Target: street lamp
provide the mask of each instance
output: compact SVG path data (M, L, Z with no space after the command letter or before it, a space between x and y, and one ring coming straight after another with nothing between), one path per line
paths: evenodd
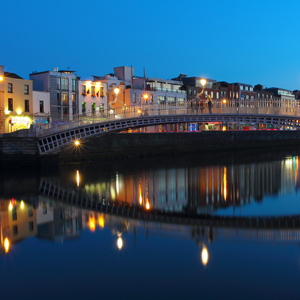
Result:
M4 80L4 77L0 75L0 82Z

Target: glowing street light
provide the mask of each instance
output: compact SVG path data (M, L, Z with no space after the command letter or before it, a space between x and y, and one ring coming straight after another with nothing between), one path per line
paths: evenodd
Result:
M204 88L207 82L206 79L201 79L200 82L203 87Z
M120 90L119 88L115 88L114 91L117 96Z
M80 141L79 140L75 140L74 143L74 145L78 147L80 145Z
M4 80L4 77L2 76L0 76L0 82Z

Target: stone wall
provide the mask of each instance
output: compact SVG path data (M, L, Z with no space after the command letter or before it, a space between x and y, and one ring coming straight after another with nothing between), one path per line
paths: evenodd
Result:
M126 158L134 157L164 155L173 155L183 153L210 152L213 151L263 148L290 146L295 146L300 145L300 131L206 131L199 133L134 133L130 134L126 133L112 133L105 136L90 139L83 141L79 149L70 148L63 151L59 154L61 159L66 162L70 161L98 159Z

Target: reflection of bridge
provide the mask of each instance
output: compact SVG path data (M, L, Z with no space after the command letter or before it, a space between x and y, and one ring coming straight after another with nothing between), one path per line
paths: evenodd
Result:
M282 217L226 217L205 215L197 218L182 214L167 214L159 211L151 210L147 210L140 206L116 201L106 201L99 198L97 199L90 196L81 191L66 189L46 181L42 180L40 184L39 192L43 195L70 205L99 212L108 213L112 215L128 217L128 218L140 220L173 224L216 227L229 228L252 229L273 229L277 230L288 229L300 229L300 216ZM297 240L300 240L300 231L299 233L299 238L297 234Z
M148 126L176 123L203 122L225 122L250 124L249 123L272 125L277 126L287 126L295 128L299 128L300 113L297 108L279 107L272 107L273 103L266 104L266 107L260 107L253 102L249 102L249 104L245 101L241 107L228 107L222 106L212 108L211 113L206 107L201 113L199 108L192 108L168 106L144 105L142 111L134 107L127 107L126 110L115 110L110 114L96 115L83 115L78 117L78 119L44 130L38 133L39 140L38 143L40 153L44 154L57 151L59 148L72 143L77 139L84 139L111 132L115 132Z

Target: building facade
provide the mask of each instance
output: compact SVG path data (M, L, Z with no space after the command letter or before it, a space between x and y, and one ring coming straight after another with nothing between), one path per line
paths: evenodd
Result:
M73 116L77 115L79 112L79 106L78 83L79 79L75 73L75 71L65 70L58 70L58 68L54 68L52 71L36 72L30 74L30 79L33 80L33 87L34 91L46 92L50 92L50 113L52 121L60 120L65 119L69 120L73 120Z
M78 88L79 92L79 114L86 114L101 115L107 111L107 83L101 82L100 80L92 81L87 80L87 81L80 80Z
M0 75L2 79L0 82L0 111L1 133L10 133L22 129L29 129L31 124L33 123L33 107L32 84L32 80L26 80L14 73L4 72L4 67L0 65Z

